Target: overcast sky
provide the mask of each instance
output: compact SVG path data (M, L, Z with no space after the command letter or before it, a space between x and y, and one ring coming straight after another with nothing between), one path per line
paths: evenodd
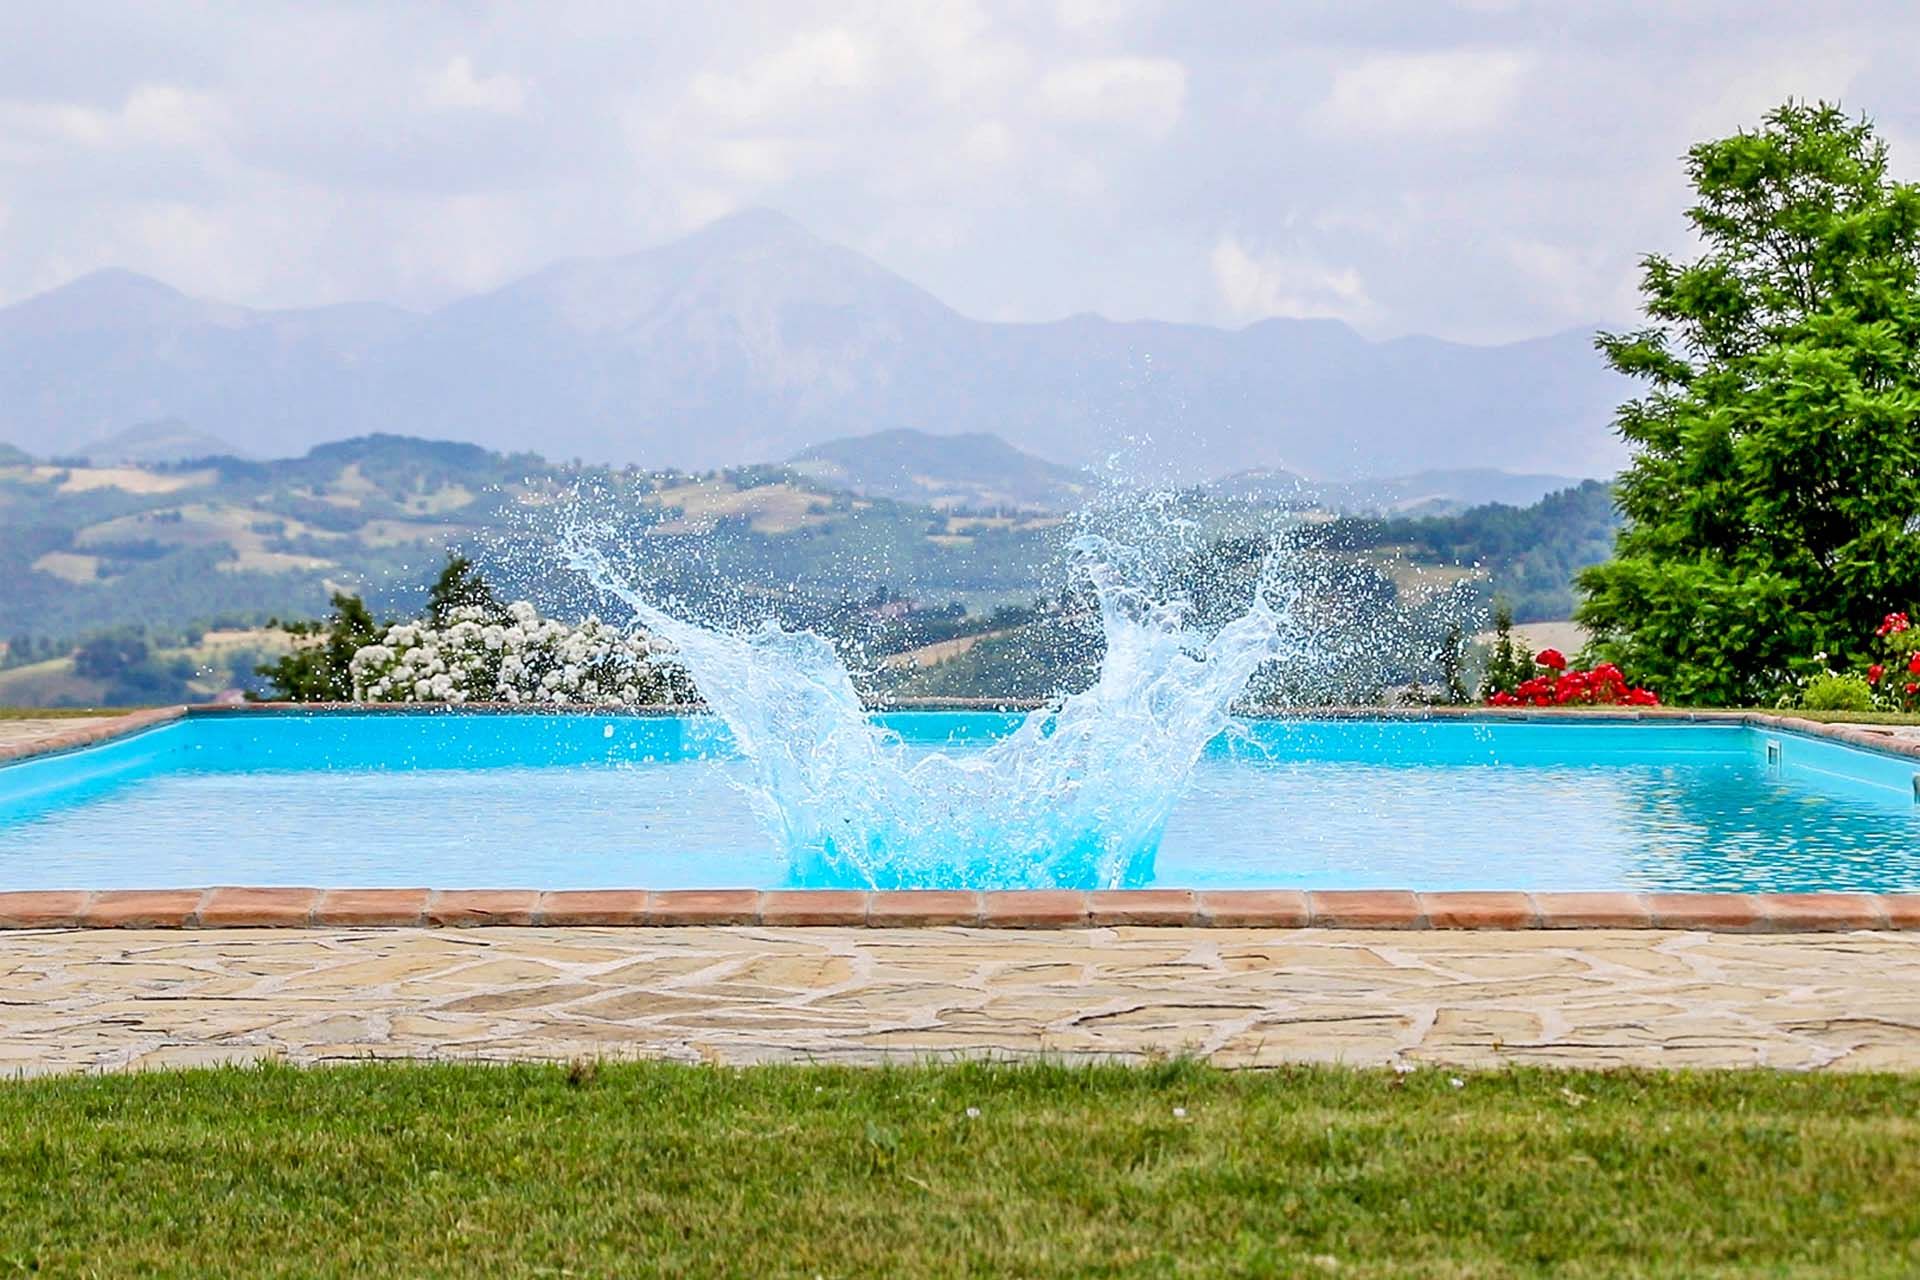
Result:
M1042 321L1081 311L1237 325L1271 315L1337 315L1376 337L1415 332L1486 342L1632 316L1637 256L1683 246L1681 155L1691 141L1735 130L1787 96L1833 98L1878 120L1904 175L1920 169L1920 5L1876 4L1473 2L1193 4L1076 0L1021 5L965 2L777 3L273 4L12 4L0 9L0 301L14 300L104 265L128 266L206 296L261 306L371 298L424 307L498 284L558 257L623 253L665 240L739 207L769 206L866 253L975 317Z

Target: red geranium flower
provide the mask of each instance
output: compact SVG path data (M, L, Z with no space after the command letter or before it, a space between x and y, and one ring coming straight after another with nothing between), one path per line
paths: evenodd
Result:
M1920 683L1909 682L1905 686L1905 692L1910 696L1920 692Z
M1902 612L1896 612L1887 614L1875 635L1882 638L1891 633L1903 632L1909 629L1910 624L1907 613Z
M1628 693L1627 700L1630 705L1643 706L1659 706L1659 699L1651 690L1636 687Z
M1909 674L1920 675L1920 651L1916 651L1912 656L1908 665L1908 670Z
M1535 662L1556 671L1564 670L1568 664L1566 658L1557 649L1547 648L1536 655Z
M1883 678L1885 671L1883 664L1873 663L1867 670L1867 676L1870 683L1876 684Z

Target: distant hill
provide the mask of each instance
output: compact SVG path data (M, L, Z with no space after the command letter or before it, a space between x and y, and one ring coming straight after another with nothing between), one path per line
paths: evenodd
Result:
M1325 509L1351 515L1449 515L1490 504L1524 507L1534 504L1547 495L1581 485L1581 478L1554 474L1516 474L1490 468L1429 470L1411 475L1326 483L1313 481L1281 469L1258 469L1232 474L1212 483L1211 490L1223 496L1271 503L1294 509Z
M118 624L171 627L217 619L235 626L322 613L333 588L364 592L378 609L411 607L445 551L457 547L483 560L511 591L559 593L571 609L597 606L543 554L558 530L552 507L573 502L577 487L606 501L588 517L604 522L663 597L697 600L716 592L800 599L794 618L820 603L902 592L940 601L1004 598L1028 594L1057 518L1041 514L976 515L837 490L781 467L635 473L551 463L531 454L504 455L465 443L377 435L319 446L301 458L260 461L223 457L137 466L17 461L0 470L0 636L70 637Z
M203 458L244 456L243 451L222 438L192 429L190 425L176 417L138 424L85 445L80 455L97 464L129 463L134 464L163 463Z
M789 467L826 487L903 501L920 502L942 509L1061 511L1079 504L1090 488L1086 473L1027 454L988 432L937 436L907 428L832 441L803 450L791 459Z
M1038 506L1011 511L999 496L1044 497L1080 477L985 436L967 440L906 434L836 442L802 463L700 472L612 470L494 452L471 444L379 435L326 444L297 459L206 458L142 465L0 459L0 703L98 702L113 690L75 679L73 643L105 628L139 627L181 677L123 701L169 701L225 689L246 675L265 619L320 616L333 590L358 591L382 617L417 609L447 550L469 553L506 596L529 598L562 617L611 607L559 564L555 535L576 514L604 533L651 595L704 616L743 622L772 615L854 645L867 669L883 667L904 691L930 693L1048 692L1083 636L1058 555L1070 524ZM1374 588L1415 601L1456 584L1508 595L1523 620L1566 617L1570 573L1607 555L1616 518L1607 486L1591 482L1528 507L1484 506L1449 517L1308 519ZM1244 549L1288 520L1192 487L1170 497L1165 517ZM896 498L877 490L900 468L927 499Z
M1339 486L1342 501L1354 509L1371 508L1390 514L1447 514L1490 504L1523 507L1533 505L1547 495L1581 485L1583 477L1558 474L1517 474L1490 468L1430 470L1407 476L1355 481Z
M31 456L24 451L10 444L0 442L0 466L7 466L22 465L32 461Z
M1064 465L1095 463L1119 449L1186 482L1260 466L1317 475L1389 474L1496 465L1597 475L1615 470L1621 448L1606 426L1624 388L1593 354L1586 329L1486 348L1415 336L1374 343L1334 320L1269 319L1239 330L1082 316L1033 325L974 321L859 254L816 238L788 219L763 211L733 216L672 244L619 258L567 261L423 315L373 303L263 311L194 298L128 271L102 271L0 310L0 434L40 456L66 456L128 423L178 418L255 456L294 456L324 441L381 431L464 440L507 452L536 446L548 456L689 469L778 460L846 434L909 429L943 437L989 430L1014 447Z

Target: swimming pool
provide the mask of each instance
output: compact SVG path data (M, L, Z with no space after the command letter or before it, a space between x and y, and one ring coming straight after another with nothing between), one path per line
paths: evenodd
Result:
M580 888L871 887L780 856L743 797L744 768L720 724L705 716L447 713L385 714L258 712L193 716L93 747L0 766L0 890L237 884ZM1580 889L1894 892L1920 889L1919 760L1739 723L1286 718L1249 720L1209 745L1149 861L1133 866L1123 887L1242 888ZM1012 731L1017 714L907 711L875 718L916 750L966 751ZM1001 888L983 869L949 868L938 887Z

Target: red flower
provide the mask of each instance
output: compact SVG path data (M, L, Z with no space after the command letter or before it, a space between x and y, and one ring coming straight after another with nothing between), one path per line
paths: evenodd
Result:
M1905 692L1910 696L1920 692L1920 683L1909 682L1905 686Z
M1908 670L1909 674L1920 675L1920 651L1916 651L1912 656L1908 665Z
M1876 684L1883 678L1885 671L1883 664L1873 663L1867 670L1867 677L1870 683Z
M1545 650L1535 658L1535 662L1550 669L1518 684L1512 692L1498 691L1488 697L1488 704L1495 706L1613 705L1623 703L1639 706L1658 706L1660 701L1653 693L1643 688L1629 686L1619 668L1612 663L1600 663L1590 670L1566 669L1566 659L1557 650Z
M1909 629L1910 624L1907 613L1902 612L1897 612L1886 615L1876 632L1876 637L1884 637L1891 633L1903 632Z

